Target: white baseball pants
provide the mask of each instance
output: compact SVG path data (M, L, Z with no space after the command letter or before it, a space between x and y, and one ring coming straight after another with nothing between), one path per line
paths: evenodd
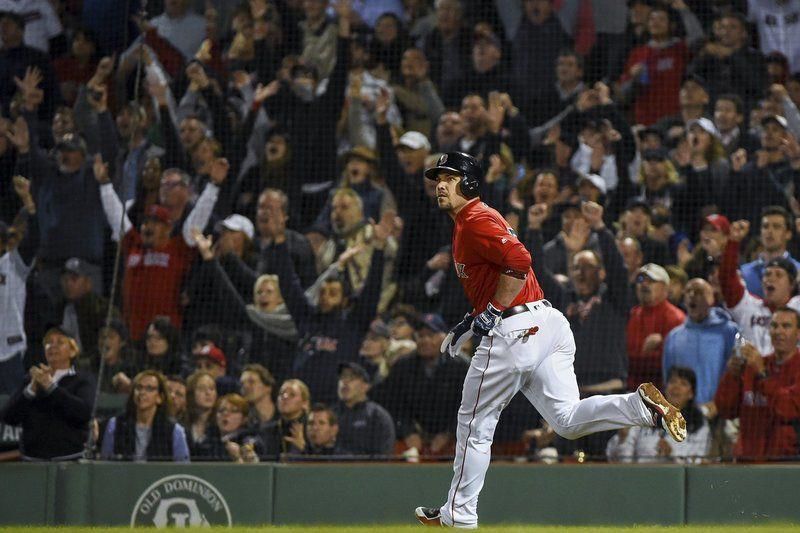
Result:
M653 426L653 416L636 393L589 397L581 401L573 367L575 344L568 320L557 310L540 301L526 304L529 310L502 320L488 336L483 338L472 359L464 384L458 416L457 439L454 464L454 475L446 502L440 509L442 525L466 528L477 528L477 503L489 463L494 432L502 410L520 390L555 431L564 438L575 439L591 433L633 426Z

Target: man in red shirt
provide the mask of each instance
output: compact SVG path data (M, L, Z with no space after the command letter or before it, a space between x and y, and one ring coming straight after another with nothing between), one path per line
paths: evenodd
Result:
M640 304L631 309L626 334L629 363L628 370L628 387L630 391L640 383L652 381L661 382L663 345L664 340L669 332L683 323L685 319L685 313L668 301L668 290L670 279L666 269L653 263L648 263L639 269L636 279L636 293Z
M554 430L563 437L573 439L595 432L634 426L651 427L660 423L677 442L686 438L686 426L680 411L670 404L652 383L641 384L637 393L591 397L581 400L573 368L575 342L567 319L546 300L532 269L530 255L501 215L478 199L483 171L474 157L458 152L443 154L435 167L425 171L426 178L436 181L437 204L455 221L452 242L453 257L457 275L474 309L445 338L440 349L454 357L468 338L475 335L479 342L463 385L461 405L458 412L457 439L454 474L446 504L439 508L418 507L414 513L422 524L477 528L477 501L489 463L494 432L501 412L518 391L522 392ZM589 210L602 213L600 206L588 203Z
M209 182L183 225L182 235L170 236L174 223L167 208L161 205L153 205L148 208L139 230L133 227L110 181L107 165L97 155L95 160L94 173L100 187L101 201L115 242L121 238L125 264L124 279L122 290L123 314L133 340L142 339L149 323L155 316L168 316L173 326L180 327L182 320L182 309L180 301L181 288L194 256L195 241L192 235L192 228L202 230L206 226L218 197L220 185L227 175L228 165L227 160L221 159L213 164ZM173 168L164 173L176 172Z
M797 347L800 340L800 313L790 307L781 307L773 313L770 323L770 335L774 352L764 358L754 344L743 345L740 357L734 356L728 359L727 370L721 380L714 399L719 415L725 418L740 418L739 438L734 448L735 456L742 459L757 460L796 457L798 452L797 432L795 425L800 417L800 358Z

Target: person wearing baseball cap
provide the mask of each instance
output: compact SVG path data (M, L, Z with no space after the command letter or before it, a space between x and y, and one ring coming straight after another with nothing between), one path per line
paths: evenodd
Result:
M20 446L23 459L31 461L69 461L83 458L94 397L95 383L91 375L75 370L74 363L80 352L77 342L72 334L59 325L48 327L43 338L46 363L32 366L23 384L9 399L2 412L2 421L11 426L19 426L23 430Z
M378 319L372 322L362 343L358 354L371 375L370 382L377 382L385 378L389 372L389 351L391 334L389 326L383 321Z
M762 210L760 227L759 240L762 250L753 261L741 265L741 273L748 291L759 297L763 297L762 279L767 262L775 258L784 258L793 263L796 268L800 270L800 263L789 254L787 248L793 237L795 224L794 217L782 206L767 206Z
M253 223L246 217L240 214L232 214L217 224L216 229L219 234L216 244L216 252L217 256L222 256L226 254L232 254L242 260L247 264L254 265L256 261L256 251L254 241L255 229Z
M605 180L597 174L590 174L582 174L577 181L577 188L578 194L583 201L591 201L603 204L607 189Z
M338 396L339 400L333 408L339 422L338 443L351 454L359 456L366 456L374 458L390 456L393 452L395 443L395 423L386 409L377 403L367 398L367 394L371 387L369 374L362 366L354 362L344 362L339 365Z
M122 308L133 341L140 341L144 336L148 325L156 316L166 316L172 324L182 324L184 307L181 302L182 286L194 258L197 232L208 224L219 194L219 187L227 176L227 165L217 165L213 171L209 181L186 218L178 235L173 235L174 216L180 217L184 209L173 210L170 203L150 205L145 211L140 227L136 229L126 213L124 207L111 182L108 165L98 154L94 158L93 173L99 185L102 207L112 232L112 240L121 242L125 268L122 286ZM162 179L177 183L182 173L173 168L164 172Z
M237 379L232 376L226 375L228 363L227 358L224 352L212 342L208 342L193 349L193 354L195 361L196 370L207 372L215 378L218 393L220 396L231 393L238 393L240 389Z
M668 293L670 280L669 275L663 267L654 263L647 263L639 269L636 279L636 293L639 303L631 309L627 326L627 349L629 361L628 378L628 387L634 387L643 380L660 384L662 377L661 363L664 339L670 331L684 322L685 316L683 311L668 301Z

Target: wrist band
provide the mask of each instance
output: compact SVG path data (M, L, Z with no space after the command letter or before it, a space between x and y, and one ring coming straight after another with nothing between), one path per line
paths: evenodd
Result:
M496 300L489 300L491 301L487 304L487 308L488 310L491 305L491 308L498 312L494 314L499 314L506 310L508 306L505 306L496 302Z

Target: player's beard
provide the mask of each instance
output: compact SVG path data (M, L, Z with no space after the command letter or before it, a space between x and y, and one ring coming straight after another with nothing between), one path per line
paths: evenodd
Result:
M453 206L451 200L446 196L437 196L437 204L440 210L448 211L452 210Z

